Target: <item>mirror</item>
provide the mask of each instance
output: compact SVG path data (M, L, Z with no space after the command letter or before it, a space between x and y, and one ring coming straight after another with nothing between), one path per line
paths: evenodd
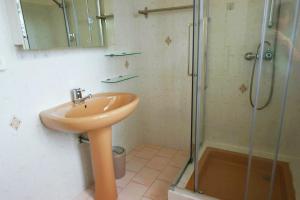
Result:
M106 21L109 18L113 17L113 15L104 15L104 9L103 0L19 0L18 12L20 17L22 27L24 42L24 49L37 50L46 49L69 48L82 48L101 47L105 45L104 33Z

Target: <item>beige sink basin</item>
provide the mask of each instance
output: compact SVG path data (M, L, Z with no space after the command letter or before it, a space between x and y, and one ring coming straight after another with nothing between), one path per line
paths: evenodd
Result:
M104 93L92 95L93 97L80 104L73 104L73 102L66 103L40 113L40 118L42 122L47 128L63 132L78 133L88 132L92 157L93 170L95 182L95 200L113 200L117 199L117 195L114 172L112 154L112 126L128 116L134 111L138 104L139 99L136 95L128 93Z
M76 133L80 133L105 127L110 126L120 121L128 116L132 112L133 112L137 105L139 100L137 96L133 94L123 93L105 93L101 94L96 94L90 99L88 99L83 103L76 105L72 102L66 103L40 113L40 117L44 125L47 127L58 131Z

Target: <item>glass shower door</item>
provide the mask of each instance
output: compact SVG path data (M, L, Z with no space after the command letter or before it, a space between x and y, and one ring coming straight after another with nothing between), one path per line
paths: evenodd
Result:
M252 64L243 59L243 52L250 48L255 48L260 39L261 28L260 24L262 17L261 13L253 17L253 12L262 12L263 4L261 1L233 1L203 0L196 2L195 18L196 24L194 34L194 50L195 61L194 66L197 73L197 80L195 77L194 84L196 87L194 93L198 94L194 97L197 107L193 109L195 125L194 129L195 143L195 147L194 162L195 166L194 177L194 191L210 196L222 199L244 199L247 170L248 154L248 131L250 126L250 122L252 109L247 100L249 83L248 82L249 74Z
M196 75L193 81L194 85L193 111L194 155L195 166L194 177L194 190L214 197L237 200L244 199L272 199L273 190L276 186L276 168L279 143L281 132L281 117L284 92L283 88L287 72L283 72L278 66L278 57L280 53L277 47L278 29L280 10L274 1L241 1L222 2L215 0L205 1L195 1L194 52L194 68ZM207 27L204 20L207 15L210 19ZM209 32L209 37L207 41L205 30ZM276 198L281 194L275 193ZM206 40L209 44L206 49ZM285 61L281 66L287 65Z
M262 198L270 200L275 199L295 199L294 183L293 179L297 180L297 176L292 176L297 174L297 170L293 169L292 163L299 158L295 157L291 158L289 153L296 151L288 151L280 154L281 147L286 148L286 146L282 146L282 141L284 126L286 105L287 105L288 84L290 81L291 68L292 64L297 64L294 60L292 53L295 49L297 35L297 28L299 21L299 1L272 1L266 1L264 15L262 36L261 38L267 47L272 46L270 53L272 58L268 61L267 56L268 48L261 52L261 62L257 73L258 77L256 81L256 103L261 105L260 102L264 102L268 95L264 91L266 87L266 77L272 74L274 81L270 80L273 91L270 104L264 111L256 111L252 119L252 128L251 137L249 141L249 160L247 185L245 199L257 199L257 193L259 187ZM264 164L263 171L258 172L255 161L258 154L264 158L263 163ZM263 179L262 184L257 186L258 178ZM265 70L268 66L269 61L271 61L270 71ZM288 127L286 127L287 132L292 130ZM261 176L253 176L260 172ZM286 137L287 140L293 140L294 139Z

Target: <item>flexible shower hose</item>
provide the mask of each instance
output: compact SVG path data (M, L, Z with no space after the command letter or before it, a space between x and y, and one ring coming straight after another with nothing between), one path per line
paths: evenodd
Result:
M268 106L271 102L273 95L274 90L275 76L275 60L274 62L275 57L274 56L271 62L272 62L272 74L271 85L269 95L267 101L260 107L255 108L258 110L262 110ZM256 56L254 62L252 69L251 79L250 84L249 97L250 103L253 109L255 107L253 102L252 95L253 86L255 70L256 70L256 65L257 61L259 58L259 56ZM258 55L261 47L261 44L259 44L257 48L256 55ZM264 42L271 46L270 42L266 41Z

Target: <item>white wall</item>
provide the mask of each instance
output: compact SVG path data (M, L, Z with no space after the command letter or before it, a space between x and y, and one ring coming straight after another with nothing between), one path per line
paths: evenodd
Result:
M136 15L136 21L138 28L138 39L141 51L145 53L141 57L141 64L138 70L143 80L140 86L142 92L141 109L142 113L140 117L144 140L148 142L178 148L188 148L190 143L190 132L191 90L191 77L187 76L188 42L188 24L192 22L192 9L154 13L150 13L147 19L142 15ZM135 14L139 10L146 8L159 8L184 5L193 5L191 0L170 1L152 0L154 1L142 0L134 0L135 8ZM171 42L168 46L165 41L170 36Z
M124 66L125 58L108 58L103 55L110 50L100 49L56 50L48 51L30 51L26 52L17 49L13 46L9 27L10 19L7 15L4 0L0 0L0 56L6 63L8 70L0 73L0 131L1 135L0 156L0 191L1 199L15 200L20 199L41 200L64 200L73 198L92 182L88 145L79 145L75 135L55 132L43 127L38 116L39 112L70 100L69 90L73 88L81 87L86 89L90 92L123 91L138 93L137 87L141 79L134 79L130 81L113 85L102 84L100 81L108 77L129 73L136 73L138 57L129 57L130 66L128 70ZM114 49L124 48L123 40L132 45L128 47L134 49L135 33L131 32L134 28L132 23L122 23L129 21L132 16L126 11L131 9L123 0L115 3L115 15L116 31ZM136 125L138 121L139 108L136 113L123 122L113 128L113 143L123 145L129 150L141 141L141 136L138 132ZM15 131L9 124L14 116L21 120L21 127Z

